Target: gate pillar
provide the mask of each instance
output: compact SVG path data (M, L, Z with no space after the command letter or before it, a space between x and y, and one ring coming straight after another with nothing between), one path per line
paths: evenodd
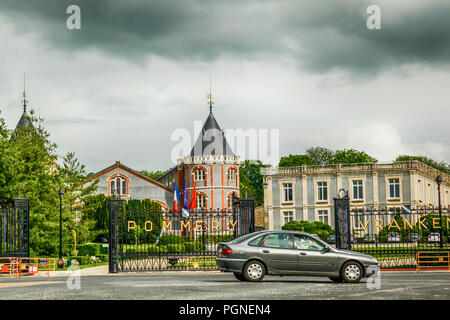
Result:
M334 198L335 224L335 228L336 248L342 249L351 250L351 238L350 215L350 200L348 195L348 191L343 190L345 189L340 189L338 196ZM340 198L341 191L345 194Z
M117 232L118 227L122 226L122 224L117 222L122 219L124 199L108 199L109 221L109 273L118 273L118 244L119 242L118 235L122 233Z

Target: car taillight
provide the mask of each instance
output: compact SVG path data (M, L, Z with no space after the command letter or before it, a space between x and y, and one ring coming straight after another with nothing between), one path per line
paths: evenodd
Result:
M221 250L221 254L231 254L233 252L232 249L226 248L224 248Z

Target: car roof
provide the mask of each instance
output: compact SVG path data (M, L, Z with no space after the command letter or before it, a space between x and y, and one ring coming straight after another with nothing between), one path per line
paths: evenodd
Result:
M313 235L313 234L301 231L293 230L265 230L266 233L288 233L304 235Z

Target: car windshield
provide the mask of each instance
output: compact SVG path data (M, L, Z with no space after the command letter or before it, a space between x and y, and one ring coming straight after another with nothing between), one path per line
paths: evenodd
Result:
M245 235L232 240L229 242L235 244L240 243L244 241L253 237L262 233L260 230L259 232L255 232L248 234Z

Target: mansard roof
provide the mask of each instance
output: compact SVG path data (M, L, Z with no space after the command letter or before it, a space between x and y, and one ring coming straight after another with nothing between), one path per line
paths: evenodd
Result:
M234 156L234 153L226 140L223 130L220 127L211 111L210 113L204 124L204 125L192 149L190 154L191 156L210 155L230 155Z

